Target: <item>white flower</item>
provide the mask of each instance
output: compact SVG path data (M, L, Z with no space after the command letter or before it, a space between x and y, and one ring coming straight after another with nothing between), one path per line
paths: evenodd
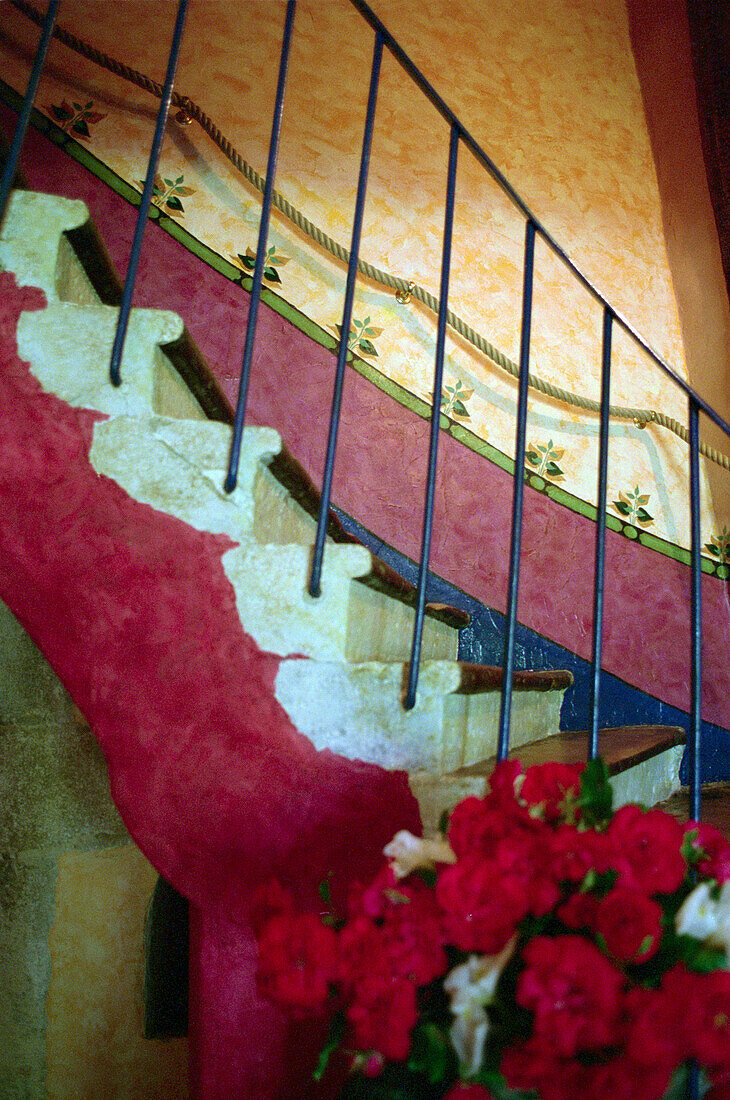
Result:
M710 883L704 882L695 888L682 905L676 914L675 921L676 932L680 935L689 935L701 941L706 940L717 928L717 904L710 896Z
M481 1065L484 1045L489 1031L489 1020L485 1007L493 1000L500 974L514 951L516 940L514 936L499 954L491 956L470 955L466 963L454 968L447 976L444 982L444 989L450 998L450 1007L454 1020L450 1032L451 1040L459 1059L461 1069L467 1077L477 1073Z
M417 837L405 829L397 833L383 851L385 856L391 860L391 866L397 879L406 877L418 868L432 868L437 863L456 863L456 856L445 838L430 840Z
M717 899L710 895L714 884L705 882L698 885L687 898L677 913L675 919L675 926L678 934L691 936L713 947L724 948L726 955L727 965L730 966L730 880L722 886Z

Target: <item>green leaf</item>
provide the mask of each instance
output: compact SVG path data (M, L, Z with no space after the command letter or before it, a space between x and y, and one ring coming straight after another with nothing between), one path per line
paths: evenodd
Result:
M378 353L374 345L368 339L361 339L357 345L358 350L364 355L371 357L378 357Z
M345 1031L346 1019L344 1011L338 1011L332 1019L327 1040L320 1054L317 1065L313 1073L314 1081L320 1081L323 1077L332 1054L336 1051L342 1041Z
M640 507L637 512L637 521L644 523L648 523L653 522L653 517L642 507Z
M172 195L166 200L165 205L169 209L177 211L184 212L184 208L182 202L176 196Z
M459 400L455 400L453 407L453 412L458 415L464 417L469 418L469 414L467 409L463 402Z
M86 122L83 118L79 118L73 124L71 128L72 132L84 137L90 137L90 131Z
M691 936L680 935L676 937L679 947L679 955L689 970L704 974L714 970L723 969L725 964L725 952L723 948L714 948L708 947Z
M547 474L552 477L563 476L563 471L556 462L552 461L548 461L546 468Z
M411 1048L408 1063L408 1070L426 1075L431 1084L442 1083L453 1066L453 1053L448 1039L439 1026L432 1022L426 1021L417 1025L413 1032Z
M277 283L281 283L281 279L275 267L270 266L266 266L264 270L264 277L269 281Z
M598 757L588 763L581 777L581 788L578 803L582 812L582 819L589 825L593 826L601 824L610 817L613 797L613 792L609 782L609 775L607 767L601 758Z
M332 902L331 893L331 887L329 879L323 879L318 886L318 892L322 900L327 906L331 906Z
M626 516L630 515L632 510L630 505L622 501L614 501L613 504L614 506L621 515Z
M705 544L705 548L712 554L719 557L720 553L720 548L713 543Z
M534 451L526 451L526 457L527 461L532 465L539 466L541 461L541 456L537 452L533 450Z

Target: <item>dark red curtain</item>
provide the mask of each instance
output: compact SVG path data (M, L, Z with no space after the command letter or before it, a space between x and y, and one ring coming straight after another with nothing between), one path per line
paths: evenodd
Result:
M692 45L693 62L697 92L699 118L708 183L720 240L725 277L730 291L730 4L725 0L687 0L687 9Z

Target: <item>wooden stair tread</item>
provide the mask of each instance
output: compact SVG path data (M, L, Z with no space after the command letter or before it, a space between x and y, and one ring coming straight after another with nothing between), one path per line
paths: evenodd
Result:
M281 450L268 465L268 469L300 507L315 520L319 514L320 494L309 475L284 444ZM400 601L408 606L415 607L417 602L417 589L371 551L372 569L367 575L355 578L356 582ZM457 630L467 627L471 619L468 612L448 605L429 603L425 606L428 617L437 619ZM335 543L363 545L358 539L347 532L334 512L330 510L327 527L327 534Z
M614 776L671 748L683 744L686 740L686 731L680 727L660 726L626 726L601 730L599 744L601 754L606 764L610 775ZM558 762L572 765L583 762L587 759L588 731L567 731L514 749L509 753L510 759L519 759L525 767L550 762ZM496 756L487 760L460 769L452 774L462 777L489 775L496 765Z
M542 691L565 690L575 682L571 672L567 670L514 670L512 691ZM462 694L476 694L501 688L504 680L504 671L502 667L460 662L461 676L461 683L457 693Z
M708 823L721 831L726 837L730 839L730 782L717 782L703 785L701 795L700 819L704 823ZM688 788L683 788L669 799L660 804L660 808L671 814L683 823L689 821L689 793Z

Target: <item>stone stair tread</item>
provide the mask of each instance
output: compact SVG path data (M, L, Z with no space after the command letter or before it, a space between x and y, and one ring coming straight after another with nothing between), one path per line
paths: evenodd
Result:
M639 725L601 729L599 743L600 753L606 764L610 775L617 775L673 747L685 744L687 731L680 727L649 725ZM587 760L588 731L564 731L557 734L511 750L509 754L510 758L519 758L525 767L550 762L558 762L573 765ZM496 765L496 756L459 769L454 774L459 777L488 776Z
M193 395L208 419L229 424L233 424L234 412L218 381L186 326L180 336L162 345L163 352ZM64 232L69 243L104 306L117 306L121 303L122 286L102 239L91 218L79 226ZM320 494L308 474L284 445L280 453L272 459L268 467L273 476L286 488L293 500L313 518L319 514ZM417 589L371 552L372 568L368 575L358 578L359 583L412 607L417 604ZM426 614L457 630L465 628L471 620L467 611L441 603L426 603ZM359 544L359 540L347 532L334 512L329 512L327 534L334 542Z

